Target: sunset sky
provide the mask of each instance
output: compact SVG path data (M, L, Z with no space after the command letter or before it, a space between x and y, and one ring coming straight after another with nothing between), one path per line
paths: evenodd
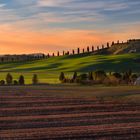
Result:
M104 44L109 41L115 41L119 40L121 41L133 38L140 38L140 0L0 0L0 54L16 54L31 53L44 52L42 53L55 52L65 50L70 50L74 48L81 47L81 48L92 45L96 46L99 45Z

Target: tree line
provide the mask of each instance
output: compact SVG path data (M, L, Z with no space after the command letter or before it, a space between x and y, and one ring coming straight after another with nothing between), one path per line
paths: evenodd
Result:
M25 85L25 79L23 75L20 75L18 79L19 80L14 80L12 75L11 75L9 72L6 76L5 80L1 80L0 83L1 86L8 85ZM34 85L38 84L38 78L37 74L34 74L32 78L32 84Z
M61 82L62 83L73 83L90 84L96 84L113 85L127 85L134 84L134 83L139 76L136 74L131 72L133 71L129 70L128 71L119 73L120 72L112 72L106 73L106 72L102 70L98 70L93 72L83 73L78 75L78 73L76 72L74 72L72 77L70 78L66 77L66 76L63 71L62 73L61 71L59 78L59 79Z

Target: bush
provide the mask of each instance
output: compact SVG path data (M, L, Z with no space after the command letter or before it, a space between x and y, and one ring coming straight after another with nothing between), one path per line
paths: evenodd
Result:
M105 72L101 70L97 70L99 71L95 71L93 75L94 75L94 77L95 81L99 81L97 82L102 83L107 76Z
M37 74L34 74L32 79L32 83L35 85L36 84L38 84L38 78Z
M119 73L116 72L112 74L114 76L119 79L122 79L122 75Z
M1 80L0 83L1 86L4 86L5 85L5 81L3 80Z
M14 85L18 85L18 81L16 80L13 81Z
M120 84L120 79L115 77L114 75L111 75L107 77L103 80L103 84L107 85L108 86L112 85L116 86Z
M8 85L12 84L13 80L13 78L11 74L9 72L6 77L6 82Z
M65 76L63 72L61 72L59 78L59 79L62 83L65 79Z
M22 74L19 78L19 85L24 85L25 83L24 76Z

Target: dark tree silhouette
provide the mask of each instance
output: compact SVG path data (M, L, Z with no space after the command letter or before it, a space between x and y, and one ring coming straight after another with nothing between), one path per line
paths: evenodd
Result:
M88 77L89 80L93 80L93 73L91 72L89 72Z
M71 79L76 80L77 76L77 72L74 72L73 78Z
M85 53L85 49L83 47L83 53Z
M77 54L80 54L80 48L77 49Z
M94 46L92 46L92 52L94 52Z
M102 49L104 49L104 45L102 45Z
M112 45L113 46L115 44L113 40Z
M107 44L107 48L111 47L110 46L108 41Z
M13 78L11 74L9 72L6 77L6 82L8 85L12 84L13 80Z
M54 57L55 55L53 52L52 56Z
M19 83L20 85L24 85L25 83L24 76L22 74L19 78Z
M49 52L47 56L49 59L50 55Z
M5 85L5 81L3 80L1 80L0 83L1 86Z
M59 50L57 53L57 56L60 56Z
M99 50L99 46L97 46L97 50Z
M87 50L88 53L90 50L88 45Z
M65 76L63 72L61 72L59 78L60 81L62 82L65 78Z
M73 56L75 53L75 51L73 49L72 52Z
M16 80L13 81L14 85L18 85L18 81Z
M65 55L65 51L63 51L63 57Z

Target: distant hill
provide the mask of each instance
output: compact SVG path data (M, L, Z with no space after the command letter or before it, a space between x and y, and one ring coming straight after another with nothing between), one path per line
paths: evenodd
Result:
M71 72L75 71L80 72L84 72L93 71L98 69L102 69L108 71L121 71L121 72L126 70L131 69L135 72L140 72L140 64L138 60L140 57L140 53L136 54L131 54L111 55L95 55L91 53L84 53L86 54L60 56L58 57L53 57L46 59L30 61L22 62L14 62L0 63L0 71L7 72L7 71L14 72L47 72L56 72L58 73L62 71L67 72Z

